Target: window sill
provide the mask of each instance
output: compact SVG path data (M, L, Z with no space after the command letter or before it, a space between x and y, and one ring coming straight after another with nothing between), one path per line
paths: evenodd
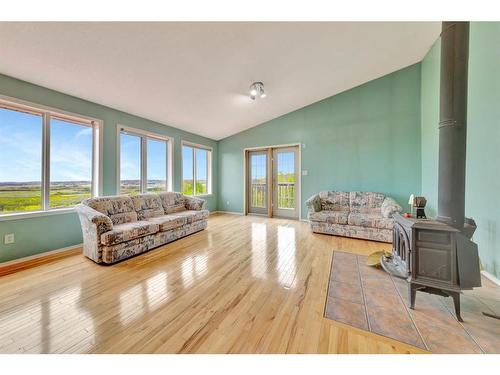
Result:
M7 221L21 220L24 219L40 217L56 215L66 214L75 212L74 207L67 208L55 209L44 211L36 211L22 212L12 213L0 215L0 222Z

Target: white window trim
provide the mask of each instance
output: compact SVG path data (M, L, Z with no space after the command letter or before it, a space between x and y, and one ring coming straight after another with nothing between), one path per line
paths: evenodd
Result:
M147 193L147 138L165 141L167 142L167 169L166 174L167 182L166 191L173 192L173 168L174 164L173 160L174 150L174 139L168 136L135 128L117 124L116 143L116 191L117 195L121 195L121 178L120 174L121 170L120 149L120 136L122 132L141 137L141 193Z
M183 172L183 167L182 146L185 146L193 148L193 196L198 197L209 197L213 195L212 186L212 168L213 148L209 146L204 145L182 140L181 143L181 191L183 194L183 183L184 179ZM195 195L196 187L196 154L195 149L199 149L209 151L207 159L207 193Z
M40 210L14 212L5 214L0 214L0 221L18 220L20 219L71 213L74 212L74 207L55 208L51 209L49 206L50 184L50 126L49 122L51 117L78 122L88 122L93 129L92 158L92 187L91 196L98 196L103 194L103 180L102 176L103 168L103 121L99 119L76 113L66 111L56 108L26 101L12 97L0 95L0 105L33 113L42 116L42 150L41 187L42 209Z

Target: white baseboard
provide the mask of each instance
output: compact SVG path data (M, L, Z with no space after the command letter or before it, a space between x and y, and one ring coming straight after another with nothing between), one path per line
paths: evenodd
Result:
M45 257L51 255L71 250L81 247L83 247L83 243L75 245L74 245L58 249L45 252L37 254L30 256L20 258L5 262L1 263L0 262L0 266L8 266L23 262Z
M243 216L243 213L239 212L225 211L213 211L212 214L219 213L227 214L238 215Z
M488 272L484 270L480 272L482 273L481 274L488 279L497 285L500 286L500 280L493 275Z

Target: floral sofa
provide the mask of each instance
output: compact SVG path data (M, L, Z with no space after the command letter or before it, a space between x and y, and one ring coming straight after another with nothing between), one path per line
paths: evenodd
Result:
M369 192L353 192L323 191L307 200L306 204L308 208L308 218L313 232L387 242L392 242L392 234L394 221L392 217L395 212L401 212L402 208L391 198L379 193Z
M132 196L116 196L89 198L75 207L80 219L83 235L83 254L97 263L114 263L173 241L206 228L209 212L204 209L205 203L202 199L184 196L179 193L168 192L156 194L151 193Z

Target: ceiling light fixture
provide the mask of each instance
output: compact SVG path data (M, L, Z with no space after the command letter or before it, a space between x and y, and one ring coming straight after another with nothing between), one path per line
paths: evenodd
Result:
M264 84L261 82L254 82L250 87L250 98L254 101L257 97L264 98L266 97L266 94L264 90Z

